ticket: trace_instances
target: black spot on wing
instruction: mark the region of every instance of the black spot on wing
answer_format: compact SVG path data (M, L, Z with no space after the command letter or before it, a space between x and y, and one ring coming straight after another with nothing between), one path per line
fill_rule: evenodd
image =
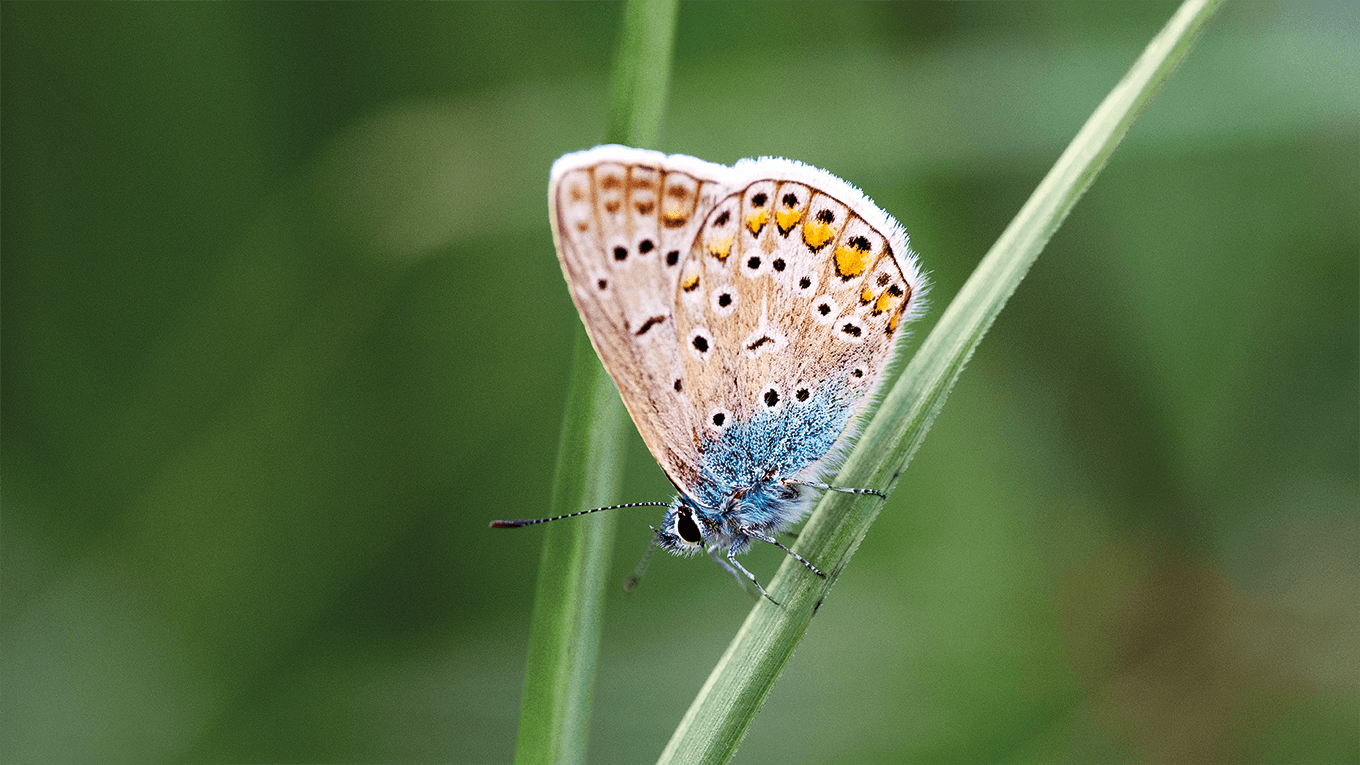
M641 336L647 332L653 327L665 321L665 316L654 316L647 319L639 329L635 332L635 336Z

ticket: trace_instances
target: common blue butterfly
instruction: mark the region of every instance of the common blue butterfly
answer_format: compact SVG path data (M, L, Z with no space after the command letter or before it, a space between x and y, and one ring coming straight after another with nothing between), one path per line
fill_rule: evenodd
M548 209L560 265L589 337L649 449L679 492L671 502L614 506L664 505L668 508L653 545L686 557L703 549L742 583L743 576L769 599L762 585L736 559L755 539L778 546L820 576L825 574L774 537L803 519L811 506L811 489L882 495L875 490L832 487L820 480L838 465L861 411L882 380L903 336L903 325L919 315L926 286L904 228L856 188L826 172L796 161L767 157L725 166L679 155L608 145L561 156L551 168ZM552 518L493 522L492 527L518 527L596 511L590 510Z

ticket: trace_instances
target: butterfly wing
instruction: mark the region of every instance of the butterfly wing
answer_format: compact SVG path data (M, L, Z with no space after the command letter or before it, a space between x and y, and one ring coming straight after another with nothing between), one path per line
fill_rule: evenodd
M719 201L707 217L681 266L675 326L681 345L680 361L696 438L720 443L725 429L740 423L778 421L773 437L744 430L739 442L741 451L765 450L759 458L771 466L808 466L835 452L832 444L852 428L855 417L888 368L905 324L919 312L925 285L903 228L854 187L823 171L791 161L767 158L739 163L733 170L739 188ZM775 412L786 406L808 409L800 414ZM719 462L744 463L739 457L713 457ZM808 434L819 427L833 429L831 433Z
M618 146L604 146L563 156L553 165L549 189L549 210L557 253L573 299L597 354L618 388L623 401L648 448L677 487L693 483L697 474L697 447L684 399L676 394L683 374L677 348L674 302L682 264L703 221L715 204L731 192L731 168L690 158Z
M925 285L903 228L854 187L825 172L800 163L772 158L745 160L730 168L687 157L614 146L604 146L563 156L552 167L548 204L559 259L587 333L650 451L681 491L732 486L710 475L724 458L704 455L730 427L786 406L806 409L801 415L765 420L780 423L771 434L727 439L723 447L748 453L738 464L803 465L820 462L846 432L890 364L903 326L919 312Z

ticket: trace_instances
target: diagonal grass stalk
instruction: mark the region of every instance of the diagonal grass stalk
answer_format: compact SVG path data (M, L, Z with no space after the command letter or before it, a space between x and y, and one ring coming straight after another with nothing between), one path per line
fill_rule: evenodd
M567 523L547 525L531 624L529 652L515 757L517 763L584 762L600 639L600 632L616 522L614 513L596 513ZM550 515L560 515L615 503L623 473L629 420L614 385L601 366L583 328L578 325ZM675 0L631 0L627 3L615 65L608 141L644 147L655 145L659 131L668 83L677 6Z
M1104 99L975 270L886 396L841 470L835 485L893 488L927 433L957 378L980 341L1046 243L1105 164L1130 127L1182 60L1218 5L1219 0L1186 0L1122 79ZM828 492L798 536L798 549L825 569L828 578L821 580L791 559L786 559L768 587L783 608L764 601L757 603L687 711L660 758L661 764L728 762L813 617L880 511L881 499Z

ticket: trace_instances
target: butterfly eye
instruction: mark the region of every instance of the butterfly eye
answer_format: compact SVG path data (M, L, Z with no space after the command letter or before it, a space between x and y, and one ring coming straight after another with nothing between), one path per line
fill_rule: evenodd
M682 541L692 545L697 545L704 541L698 525L687 511L683 510L677 513L675 525L675 533L679 536Z

